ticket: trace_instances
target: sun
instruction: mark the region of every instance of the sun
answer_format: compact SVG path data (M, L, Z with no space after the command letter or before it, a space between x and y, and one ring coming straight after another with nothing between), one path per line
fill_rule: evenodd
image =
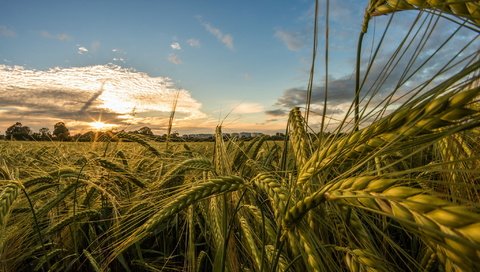
M89 124L93 129L98 130L104 130L112 126L110 125L100 121L93 121L95 122L90 122Z

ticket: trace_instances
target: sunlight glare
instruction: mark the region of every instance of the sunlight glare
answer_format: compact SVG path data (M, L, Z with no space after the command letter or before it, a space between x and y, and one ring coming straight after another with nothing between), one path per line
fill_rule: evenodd
M105 130L111 128L116 125L109 124L103 123L105 122L97 121L93 121L95 122L90 122L91 129L92 128L96 130Z

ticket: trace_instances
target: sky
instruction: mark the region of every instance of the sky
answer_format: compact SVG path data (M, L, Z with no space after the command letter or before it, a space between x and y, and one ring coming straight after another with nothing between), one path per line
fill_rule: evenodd
M283 1L264 0L260 1L128 1L124 0L110 1L12 1L0 0L0 134L17 121L37 131L44 126L52 130L55 123L62 120L73 133L82 133L99 127L103 129L132 130L148 125L156 134L165 134L174 100L178 97L173 129L181 134L192 133L213 133L219 123L227 133L244 131L272 133L285 131L289 111L292 107L305 105L305 91L308 81L312 57L314 1L301 0ZM345 1L330 1L328 50L328 78L325 74L326 22L326 1L320 1L319 26L319 40L312 109L316 118L312 118L312 127L318 126L327 78L329 97L327 114L332 125L347 114L353 97L356 46L367 1L349 0ZM456 32L458 25L442 18L410 68L422 67L399 87L412 88L433 75L449 60L460 55L455 53L465 44L470 44L462 54L467 55L479 49L477 36L473 31L463 28ZM418 16L418 12L402 12L394 18L375 62L371 69L372 74L385 72L389 60L408 29ZM371 21L365 40L363 63L367 63L391 16L382 16ZM397 88L404 69L393 69L387 80L380 85L374 101L380 102L390 89ZM419 64L455 31L454 38L441 48L442 57L432 58L425 67ZM373 77L364 83L372 89L376 84ZM411 42L421 44L422 35L418 35ZM408 59L404 58L398 62L408 67ZM415 52L405 49L410 56Z

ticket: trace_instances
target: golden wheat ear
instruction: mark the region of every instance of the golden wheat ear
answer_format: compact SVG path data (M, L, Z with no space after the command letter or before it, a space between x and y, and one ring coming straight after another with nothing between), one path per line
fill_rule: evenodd
M480 4L478 1L466 0L451 1L437 0L371 0L367 12L372 16L377 16L404 10L411 10L415 9L424 10L438 11L456 16L460 18L464 18L479 26L480 22Z

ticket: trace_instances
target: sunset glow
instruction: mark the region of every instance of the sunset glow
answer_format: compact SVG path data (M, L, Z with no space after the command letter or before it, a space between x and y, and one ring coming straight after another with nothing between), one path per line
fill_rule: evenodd
M90 123L91 128L95 130L107 130L112 128L116 126L112 124L107 124L103 122L99 121L95 121Z

